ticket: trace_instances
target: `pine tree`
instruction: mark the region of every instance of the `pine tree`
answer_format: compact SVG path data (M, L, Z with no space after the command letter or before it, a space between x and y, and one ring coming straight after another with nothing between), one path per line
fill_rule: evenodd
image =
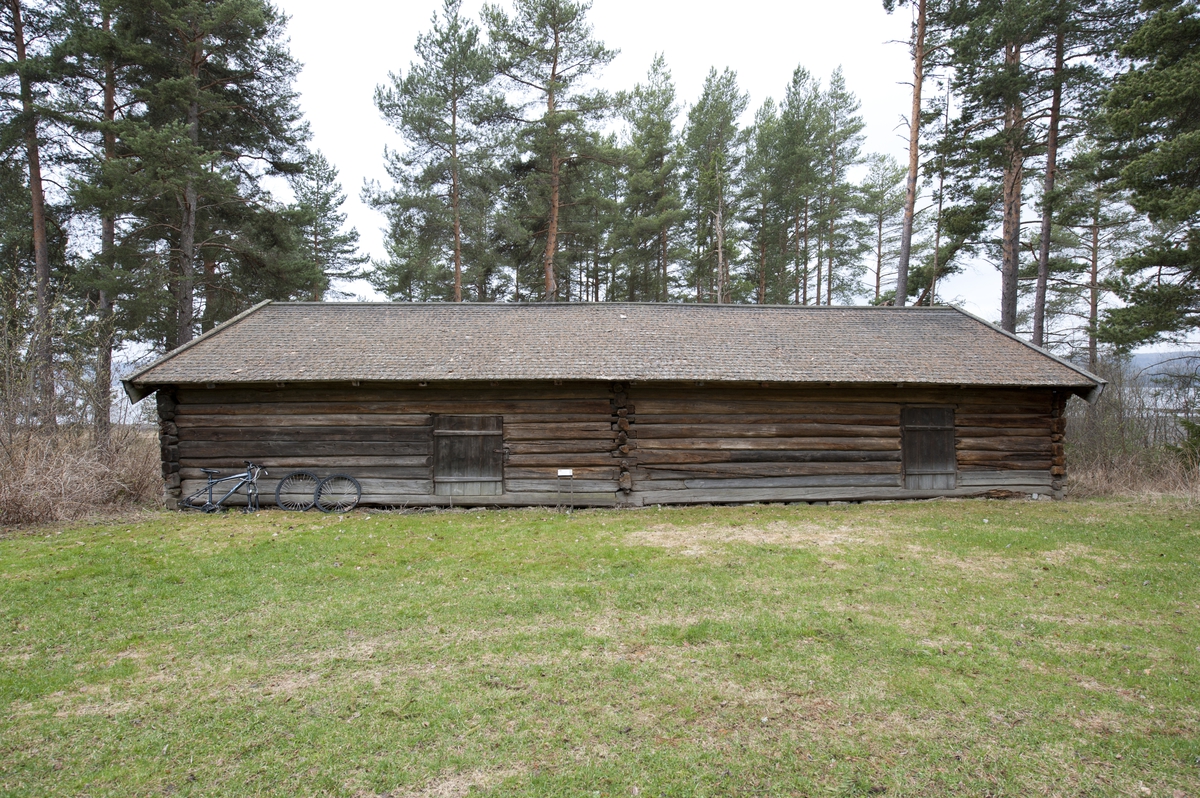
M1110 157L1119 171L1119 184L1131 192L1131 203L1154 223L1158 233L1126 264L1126 282L1121 292L1127 306L1109 311L1103 337L1124 347L1177 335L1200 326L1200 145L1200 10L1188 0L1147 0L1142 5L1148 16L1122 49L1122 55L1134 61L1134 68L1118 78L1105 101L1105 132Z
M660 53L655 57L644 84L639 84L623 100L624 117L629 127L629 141L624 147L621 210L614 233L626 288L621 295L630 301L647 300L667 301L670 296L670 266L677 257L677 229L683 218L676 151L678 146L674 123L679 111L676 101L676 91L664 58Z
M462 15L461 0L443 0L442 10L432 18L432 31L419 35L414 49L418 59L410 65L407 75L390 74L390 86L377 87L374 101L381 114L402 136L407 146L401 152L387 152L388 170L397 187L391 192L372 191L371 198L377 208L395 204L424 209L447 218L425 220L426 227L445 227L449 231L445 256L430 252L435 264L444 258L453 269L453 301L462 301L464 248L479 244L485 219L474 211L479 204L473 194L485 189L485 175L490 166L491 150L487 125L500 112L501 100L489 86L496 74L494 63L480 38L480 28ZM406 197L438 198L439 202L407 202Z
M353 228L343 231L347 216L341 209L346 199L338 179L338 170L329 163L321 152L317 151L310 155L301 174L294 177L291 182L295 197L292 212L301 241L300 250L313 278L311 297L313 301L320 301L329 290L332 279L354 279L362 276L359 269L368 259L358 253L359 232Z
M858 113L860 104L846 86L842 71L838 67L831 76L828 88L823 92L820 108L825 120L823 127L824 136L818 140L818 174L821 185L820 216L826 266L825 281L825 304L832 304L835 293L845 301L851 301L858 288L858 279L862 270L861 257L865 250L863 241L854 228L856 187L849 179L850 172L861 162L862 132L864 124ZM818 270L818 305L820 294L820 274Z
M19 138L22 144L27 178L27 190L30 194L31 232L36 288L36 315L32 347L36 354L40 403L39 418L44 425L52 426L56 423L55 370L51 320L51 262L46 195L44 185L44 127L49 93L52 89L52 45L62 34L60 20L54 9L43 4L34 5L20 0L7 0L0 8L5 14L0 32L0 53L5 58L0 64L0 98L6 111L0 138Z
M283 220L284 209L263 187L264 176L293 174L302 167L301 143L307 135L292 86L299 67L284 48L285 18L264 0L170 0L140 0L123 5L118 23L143 54L136 91L143 106L129 121L123 143L128 148L122 190L137 199L147 238L169 230L158 239L171 252L166 282L174 299L157 328L170 348L192 339L198 319L206 329L257 298L283 298L308 295L312 285L295 250L298 242ZM203 290L202 314L197 318L197 287Z
M873 281L873 304L880 304L885 294L885 279L889 266L900 263L905 227L911 234L912 226L907 217L906 200L907 170L899 165L889 156L875 154L868 159L869 171L860 188L858 209L868 224L872 233L873 255L870 271ZM897 290L892 290L893 294L899 303Z
M727 68L721 74L714 68L708 74L699 100L689 111L683 138L684 159L687 177L686 191L694 246L689 276L697 302L709 297L718 304L732 301L730 260L735 259L736 244L731 233L738 214L737 200L746 136L736 123L748 102L748 96L738 89L736 73Z
M785 243L792 256L794 272L792 276L793 300L796 304L809 304L813 274L812 258L816 250L817 232L818 184L817 167L819 156L819 143L826 134L828 120L823 111L820 84L804 69L798 66L786 91L780 114L779 159L777 166L782 202L789 219L789 241Z
M789 302L791 293L791 276L788 272L788 220L786 212L783 175L779 165L783 160L781 153L782 124L774 101L768 98L756 113L754 124L749 132L746 160L743 176L741 204L751 262L747 264L746 277L754 286L753 297L758 304Z
M597 141L588 126L607 118L613 107L613 99L600 90L587 91L583 86L617 55L594 37L586 16L592 4L567 0L516 0L512 18L498 6L486 5L482 12L497 56L497 69L521 96L510 138L518 152L530 156L531 171L526 174L526 192L544 194L545 218L542 263L545 301L558 297L555 259L557 254L564 171L581 160L592 158L612 159L614 155L597 152L592 145Z

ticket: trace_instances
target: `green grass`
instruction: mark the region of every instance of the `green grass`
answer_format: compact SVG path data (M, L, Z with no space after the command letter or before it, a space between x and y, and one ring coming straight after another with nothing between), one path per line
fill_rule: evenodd
M1183 503L966 501L834 506L706 508L585 512L495 511L412 514L356 513L342 519L309 514L151 515L140 520L8 533L0 541L0 790L3 796L92 795L643 795L1200 795L1200 513Z

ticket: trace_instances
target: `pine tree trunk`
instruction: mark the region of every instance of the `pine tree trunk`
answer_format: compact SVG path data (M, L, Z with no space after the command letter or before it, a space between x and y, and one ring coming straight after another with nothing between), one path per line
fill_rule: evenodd
M765 304L766 298L766 233L765 229L766 221L766 208L764 203L760 208L760 232L759 251L759 281L758 300L759 304Z
M1094 207L1093 218L1091 228L1091 237L1089 295L1089 316L1088 339L1089 370L1094 374L1098 366L1097 335L1099 292L1099 254L1100 250L1099 235L1100 226L1099 209L1099 202Z
M176 347L192 341L195 318L195 244L199 196L194 181L189 178L179 201L181 216L180 244L177 262L176 312ZM188 133L193 146L199 146L199 101L194 97L188 106L187 117ZM199 77L203 59L203 49L199 42L193 42L190 69L193 93L199 91Z
M807 305L808 301L809 265L809 200L806 196L804 204L803 243L803 287L802 304Z
M9 0L13 19L13 33L19 76L19 89L24 119L22 127L27 159L31 201L32 233L35 265L37 325L33 332L36 357L36 380L39 388L40 420L44 426L56 427L55 383L50 302L50 270L44 194L41 166L37 116L34 107L31 79L28 73L27 53L20 0Z
M877 305L881 295L882 263L882 242L883 216L881 213L877 219L877 259L875 273L875 301Z
M454 302L462 302L462 273L460 199L457 128L458 124L458 102L457 97L453 101L451 107L451 201L453 215Z
M1064 33L1060 30L1055 37L1055 63L1053 75L1054 82L1047 138L1047 162L1043 188L1043 200L1040 247L1033 317L1033 343L1038 346L1045 346L1045 335L1044 331L1046 298L1049 272L1050 242L1053 216L1052 198L1057 170L1056 166L1062 95L1062 74L1064 62Z
M95 445L102 459L107 460L111 454L112 373L112 355L114 346L113 303L107 291L102 289L98 292L97 311L97 326L98 330L94 426ZM103 115L107 125L103 134L104 161L109 164L115 157L116 138L111 126L115 120L115 70L112 60L106 60L103 96ZM107 210L102 214L100 260L106 272L110 273L114 270L115 236L115 217ZM110 17L106 11L101 24L106 35L111 29Z
M725 283L726 279L724 257L723 194L718 190L716 221L717 249L717 303L722 304L726 301L725 297L726 287Z
M1004 128L1005 139L1004 150L1002 251L1001 278L1001 329L1015 334L1016 325L1018 290L1018 273L1020 249L1020 230L1024 152L1025 120L1023 114L1023 104L1019 96L1012 100L1006 110ZM1019 68L1021 59L1021 45L1009 42L1005 46L1005 65L1015 72Z
M901 242L897 270L896 306L904 306L907 300L909 268L917 192L920 146L919 142L921 102L924 74L926 19L926 0L917 0L917 27L913 50L914 68L913 94L910 118L909 159Z
M547 232L547 242L543 262L545 285L545 301L555 301L557 294L557 286L554 267L557 241L559 214L561 161L558 148L557 131L551 133L550 166L550 202ZM555 84L558 78L559 33L556 29L554 36L554 56L547 87L547 111L546 120L553 127L556 109Z
M659 267L660 277L660 282L658 294L659 301L665 302L668 301L668 269L667 265L668 259L668 230L666 226L663 226L660 232L660 263Z

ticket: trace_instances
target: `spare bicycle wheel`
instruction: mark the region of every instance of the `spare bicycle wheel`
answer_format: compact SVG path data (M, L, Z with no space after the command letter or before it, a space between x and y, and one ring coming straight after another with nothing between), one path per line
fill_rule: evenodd
M305 471L296 471L286 475L279 481L275 493L275 502L279 508L290 511L305 511L314 507L319 480L315 474Z
M317 488L315 501L317 508L326 513L341 513L350 511L356 507L361 497L361 485L355 478L341 474L336 474L322 479Z

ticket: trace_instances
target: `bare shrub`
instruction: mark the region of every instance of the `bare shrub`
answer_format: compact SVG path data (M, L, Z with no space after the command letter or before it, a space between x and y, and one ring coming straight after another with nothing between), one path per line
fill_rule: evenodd
M32 524L70 520L97 513L108 513L151 504L162 490L156 430L132 417L111 425L97 424L96 407L109 405L96 400L101 391L110 395L113 387L96 380L95 351L88 346L88 329L63 310L53 325L56 347L54 406L48 409L41 397L32 352L31 330L36 326L29 315L28 286L0 279L0 525Z
M153 429L124 424L113 427L111 454L105 458L96 446L90 428L60 426L54 430L31 429L5 441L0 456L0 524L10 525L72 520L93 514L150 505L161 491L157 438Z
M1099 400L1093 406L1075 398L1067 407L1067 427L1068 492L1077 497L1112 495L1176 495L1200 500L1200 473L1196 460L1180 449L1187 436L1182 422L1196 417L1196 375L1166 372L1149 375L1133 368L1125 361L1101 362L1097 372L1109 382Z

